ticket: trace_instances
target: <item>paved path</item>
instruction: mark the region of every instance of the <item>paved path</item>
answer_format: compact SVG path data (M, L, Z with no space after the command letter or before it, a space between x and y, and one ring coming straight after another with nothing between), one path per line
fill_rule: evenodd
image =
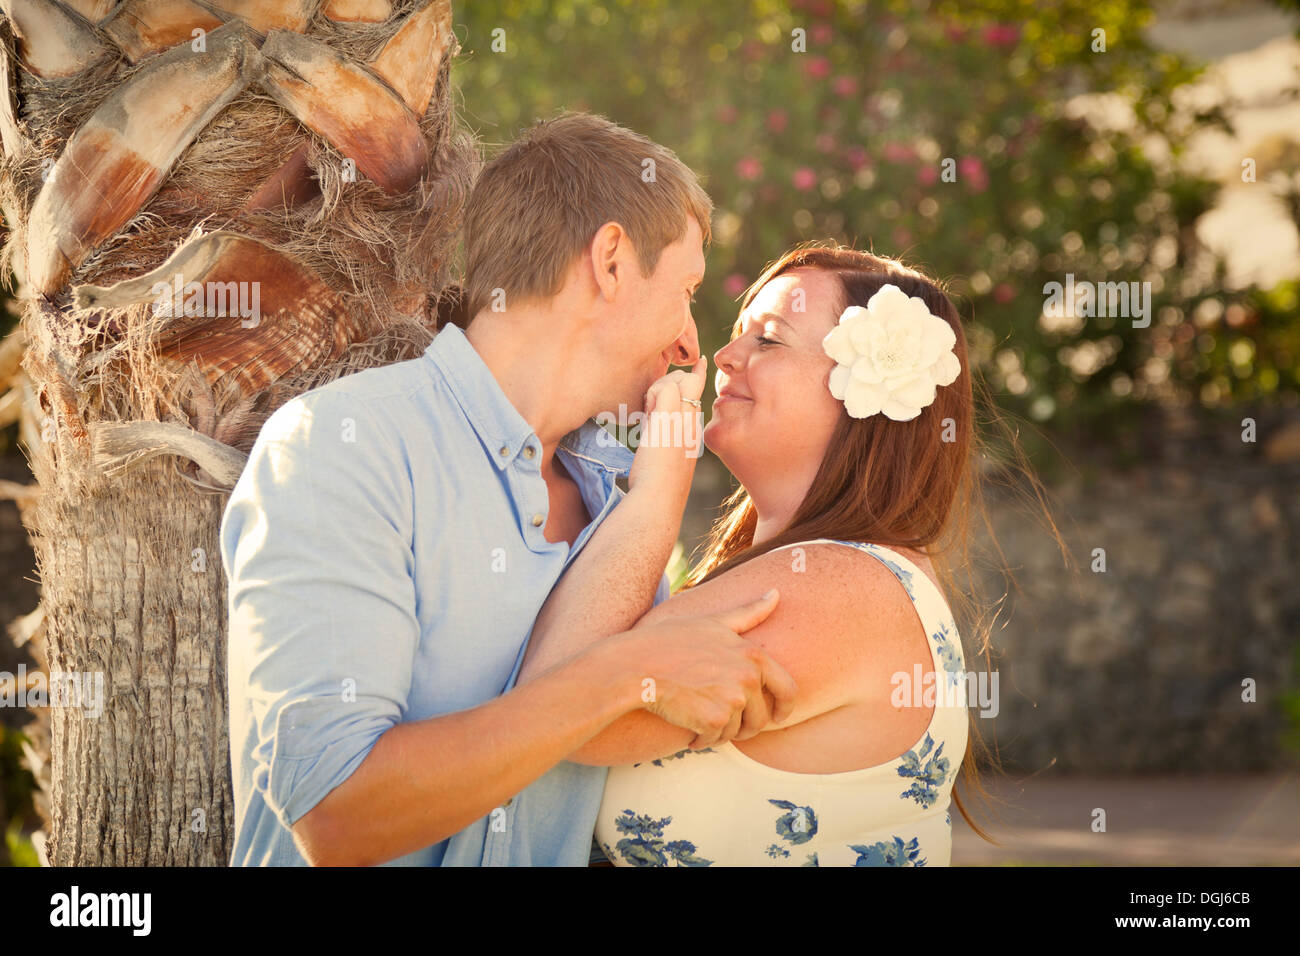
M953 865L1168 865L1173 866L1300 865L1300 772L1228 776L1076 777L1057 776L984 782L991 795L1007 804L991 803L990 810L968 807L982 827L994 812L1004 821L990 833L1004 845L996 848L977 837L953 807ZM1093 809L1106 809L1106 832L1092 832Z

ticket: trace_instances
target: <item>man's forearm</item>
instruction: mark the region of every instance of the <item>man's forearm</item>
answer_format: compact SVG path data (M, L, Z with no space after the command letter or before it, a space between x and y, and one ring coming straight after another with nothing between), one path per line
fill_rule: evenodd
M634 488L610 514L557 585L537 618L517 683L525 684L556 664L586 650L600 639L629 629L653 606L654 594L663 575L679 532L681 512L689 485L689 476L685 485L665 493L646 487Z
M475 708L396 726L382 734L358 769L294 825L294 833L305 856L315 865L370 865L388 861L439 842L483 816L526 787L617 718L640 707L640 686L609 653L591 653L572 660L529 683Z

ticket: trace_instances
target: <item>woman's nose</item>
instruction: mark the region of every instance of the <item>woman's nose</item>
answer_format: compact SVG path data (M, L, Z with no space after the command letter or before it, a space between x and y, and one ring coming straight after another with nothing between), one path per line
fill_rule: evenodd
M714 363L717 368L730 374L736 366L736 354L730 343L728 345L721 348L714 353Z

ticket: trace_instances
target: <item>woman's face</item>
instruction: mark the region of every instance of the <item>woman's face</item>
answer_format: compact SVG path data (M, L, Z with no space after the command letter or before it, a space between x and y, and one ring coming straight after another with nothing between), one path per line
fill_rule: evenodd
M703 433L703 441L746 486L771 468L807 471L809 482L824 456L831 435L844 409L829 391L829 377L835 363L824 351L822 341L838 321L833 313L842 291L835 276L820 269L798 268L767 281L740 315L731 342L715 353L717 395L710 420Z

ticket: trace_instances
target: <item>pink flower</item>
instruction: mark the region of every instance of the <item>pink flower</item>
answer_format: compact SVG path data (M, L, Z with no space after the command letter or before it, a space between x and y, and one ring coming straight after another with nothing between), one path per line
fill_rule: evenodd
M1019 28L1012 24L992 24L985 27L982 34L983 41L990 46L1008 48L1016 46L1019 40Z
M730 298L736 298L741 295L748 286L748 281L743 274L735 273L728 276L724 279L723 286L724 293Z
M804 65L805 72L811 77L815 79L823 79L828 76L831 70L831 65L828 59L822 56L816 56L808 59Z
M750 181L757 180L762 174L762 164L755 158L746 156L741 158L735 165L735 169L736 173L741 179Z
M717 118L721 123L728 124L734 123L738 116L738 110L732 105L728 104L720 107L717 111Z
M845 159L851 169L855 172L867 165L869 158L866 149L859 145L849 146L845 153Z
M830 43L832 36L832 30L830 25L826 23L815 23L810 30L810 37L816 43L824 45Z
M924 165L918 168L916 179L919 185L926 187L933 185L938 179L938 170L932 165Z
M834 151L837 144L834 136L828 133L821 133L816 136L814 141L817 149L823 153L830 153Z
M846 75L841 75L835 79L832 85L833 92L840 96L847 97L854 95L857 90L857 83L854 77Z
M911 161L915 158L915 151L910 147L897 143L892 142L885 144L882 150L883 155L886 160L892 162L899 163Z
M992 294L995 301L1001 304L1006 304L1013 300L1016 294L1014 288L1010 285L1006 283L999 283L993 290Z
M808 167L800 167L793 172L792 181L795 187L801 190L805 191L813 189L817 183L817 176L814 170Z
M786 128L788 123L788 115L785 110L777 109L770 111L767 117L767 127L772 133L779 134L783 132Z
M959 178L967 183L974 192L979 193L987 189L989 182L987 174L982 163L978 157L967 155L960 159L958 165Z

